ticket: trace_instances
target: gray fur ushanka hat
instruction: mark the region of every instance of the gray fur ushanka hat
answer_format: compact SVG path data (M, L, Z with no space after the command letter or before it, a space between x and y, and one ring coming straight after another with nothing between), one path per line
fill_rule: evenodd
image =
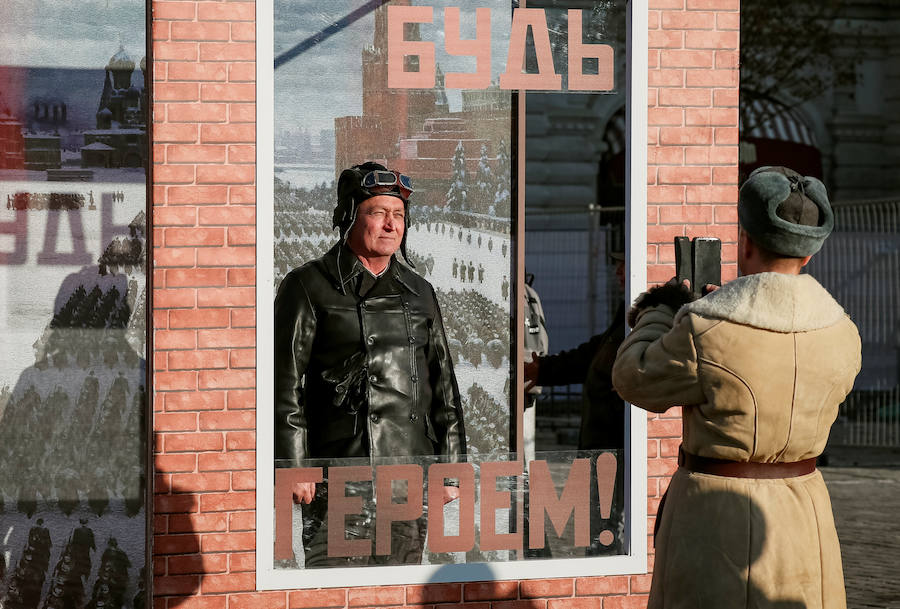
M766 166L754 170L740 190L738 208L740 225L759 246L782 256L802 258L817 253L834 226L834 217L824 184L814 177L802 176L789 168Z

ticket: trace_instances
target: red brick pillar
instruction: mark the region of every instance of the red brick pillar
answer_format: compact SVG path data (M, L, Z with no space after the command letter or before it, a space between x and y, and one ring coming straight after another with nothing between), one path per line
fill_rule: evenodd
M723 281L736 277L738 145L739 25L739 0L650 0L649 37L648 178L648 280L651 284L664 282L674 275L674 236L710 236L722 239ZM662 415L651 416L648 425L648 511L650 515L648 530L651 535L659 502L671 476L677 467L677 450L681 440L681 409L674 409ZM652 536L648 543L652 553Z
M251 2L171 2L153 2L153 216L154 440L154 590L156 607L227 607L227 593L255 590L255 79L255 4ZM201 595L186 603L176 595L187 595Z

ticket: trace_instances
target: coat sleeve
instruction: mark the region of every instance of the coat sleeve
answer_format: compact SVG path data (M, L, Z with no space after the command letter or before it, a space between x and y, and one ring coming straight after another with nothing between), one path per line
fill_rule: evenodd
M662 412L671 407L704 403L705 398L698 376L698 359L693 337L690 316L685 314L674 324L675 312L667 305L657 305L640 312L633 330L624 340L618 351L612 373L613 385L621 397L632 404L653 412Z
M275 459L290 461L292 466L298 466L300 460L308 457L308 427L304 400L303 379L309 360L316 327L315 311L301 280L293 273L286 276L279 287L275 300L274 314L275 380Z
M439 453L453 461L459 461L466 453L466 439L460 395L454 371L452 358L446 337L439 305L432 288L431 296L434 303L434 320L429 330L430 347L428 357L429 372L433 388L433 397L431 409L431 418L439 445Z
M586 342L572 349L564 351L554 355L539 357L537 385L544 386L575 384L584 383L592 360L605 341L608 332L594 336Z

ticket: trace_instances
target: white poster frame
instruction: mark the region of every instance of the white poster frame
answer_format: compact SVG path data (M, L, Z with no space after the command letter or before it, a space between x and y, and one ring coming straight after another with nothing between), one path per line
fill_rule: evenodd
M627 554L602 557L534 559L504 562L445 565L416 565L318 569L275 569L273 557L274 535L274 448L271 440L274 415L273 352L273 303L275 293L272 244L274 240L272 204L274 200L274 39L273 35L274 11L272 0L257 1L257 236L256 271L257 301L257 408L256 589L261 590L282 590L360 586L501 580L519 580L553 577L606 576L647 573L647 417L644 411L630 406L626 437L626 525L630 542ZM627 258L626 297L630 304L646 287L647 104L648 98L648 0L627 0L626 82L626 210L626 254ZM524 218L524 198L519 195L520 218ZM521 356L516 369L522 370ZM517 190L524 193L524 183Z

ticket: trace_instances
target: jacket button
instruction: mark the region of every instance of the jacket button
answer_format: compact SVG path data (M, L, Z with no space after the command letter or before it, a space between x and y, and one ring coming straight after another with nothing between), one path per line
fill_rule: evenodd
M416 338L412 336L410 336L408 340L409 342L409 343L413 344L416 342Z
M373 374L369 376L369 380L371 383L375 383L377 380L377 376Z
M371 413L369 416L370 420L373 422L377 422L379 418L378 414L376 413Z
M375 340L373 336L369 336L366 341L368 345L373 345L375 342Z
M414 376L411 376L411 382L416 383L418 382L418 378L416 375L412 375Z
M418 417L419 416L415 413L412 413L409 418L411 422L412 421L413 422L417 421Z

